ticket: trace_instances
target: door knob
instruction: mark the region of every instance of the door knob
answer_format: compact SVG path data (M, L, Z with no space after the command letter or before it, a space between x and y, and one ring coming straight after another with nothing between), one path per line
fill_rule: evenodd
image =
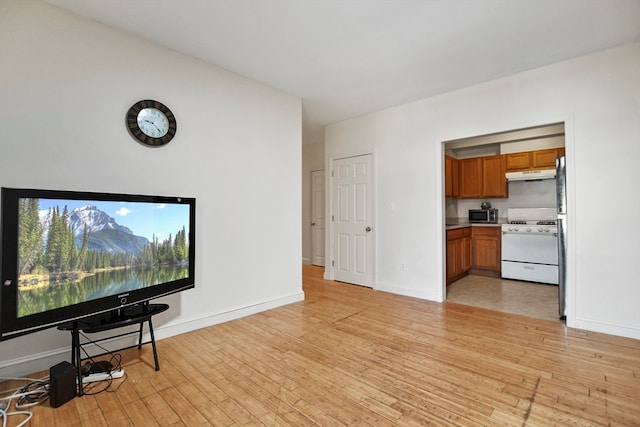
M366 227L365 231L368 232L370 232L372 230L371 227L367 226L369 227Z
M313 222L312 221L311 226L315 226L316 224L317 223Z

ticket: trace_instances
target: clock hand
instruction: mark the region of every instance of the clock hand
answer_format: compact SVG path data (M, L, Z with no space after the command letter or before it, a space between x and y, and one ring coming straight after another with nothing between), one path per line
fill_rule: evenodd
M143 120L146 121L146 122L151 124L160 132L161 132L160 130L155 123L146 119Z

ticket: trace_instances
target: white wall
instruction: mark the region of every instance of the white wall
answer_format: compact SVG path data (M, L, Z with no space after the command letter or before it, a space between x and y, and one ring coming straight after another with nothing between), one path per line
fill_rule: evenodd
M45 188L127 193L193 196L197 198L196 288L164 299L172 308L153 323L160 338L303 299L301 276L301 103L300 99L115 30L81 18L41 2L2 0L0 9L0 186L7 187ZM0 343L0 375L19 375L43 369L69 357L70 334L52 329ZM147 148L135 142L125 131L126 110L139 99L155 98L169 106L178 118L178 132L173 141L163 148Z
M632 337L640 338L640 290L637 267L640 262L640 221L635 220L640 212L640 57L640 43L605 51L371 114L329 126L326 130L325 150L327 158L337 157L346 152L368 150L376 152L376 238L377 288L439 301L444 297L443 166L443 141L565 121L569 196L568 326ZM401 263L407 264L407 271L401 271ZM390 209L391 200L395 206L395 212ZM619 222L620 218L633 220Z

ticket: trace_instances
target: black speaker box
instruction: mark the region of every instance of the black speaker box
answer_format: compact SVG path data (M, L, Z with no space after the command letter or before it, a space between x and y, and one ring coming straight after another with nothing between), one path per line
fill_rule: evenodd
M49 387L50 403L51 407L57 408L75 397L77 392L76 385L76 370L73 365L65 361L51 367L50 370L50 389Z

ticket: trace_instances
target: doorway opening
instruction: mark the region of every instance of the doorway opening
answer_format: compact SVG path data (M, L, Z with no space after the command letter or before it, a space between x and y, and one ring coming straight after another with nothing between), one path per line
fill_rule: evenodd
M553 285L503 278L501 246L502 234L501 225L507 221L510 208L556 208L556 187L554 179L538 180L507 181L506 174L510 172L539 171L555 168L555 157L565 154L565 122L558 122L544 125L447 141L444 142L444 192L443 209L445 221L445 246L443 250L446 262L445 297L447 301L547 319L558 319L558 287ZM469 210L496 209L498 221L494 224L469 223Z

